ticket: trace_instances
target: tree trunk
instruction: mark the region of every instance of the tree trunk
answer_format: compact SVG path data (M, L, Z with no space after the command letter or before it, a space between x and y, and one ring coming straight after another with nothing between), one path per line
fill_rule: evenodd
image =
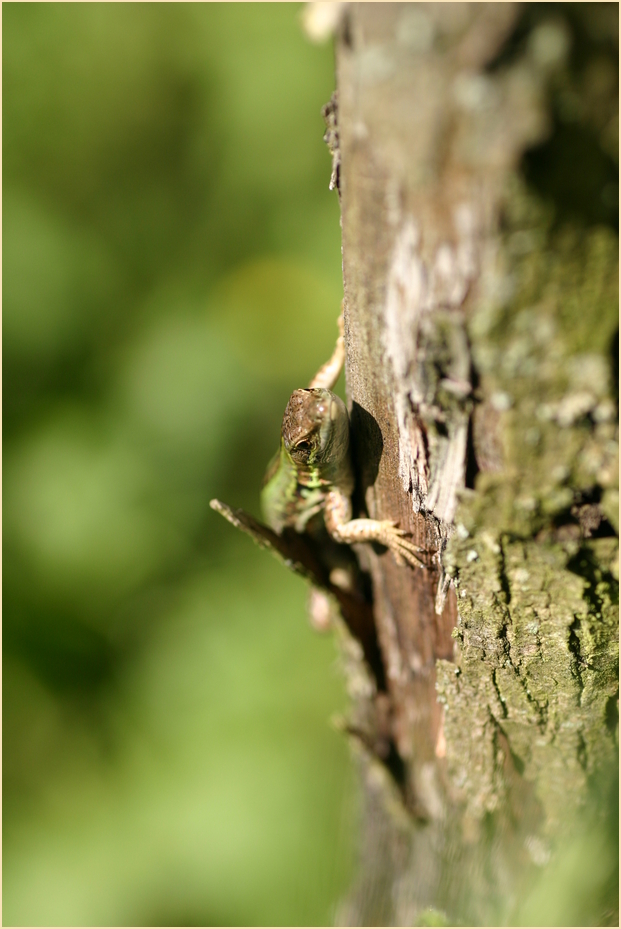
M578 896L563 884L536 909L537 887L562 882L564 848L577 836L596 835L610 794L592 782L616 762L618 710L617 579L618 475L614 337L617 330L617 5L368 4L344 4L337 37L337 100L328 115L342 208L348 394L359 486L358 512L397 521L423 550L421 570L400 567L382 550L360 552L372 579L376 629L386 676L385 691L363 685L352 671L354 743L359 746L365 807L359 879L339 917L347 925L478 924L548 920L557 924L614 922L614 864L604 830L597 873Z

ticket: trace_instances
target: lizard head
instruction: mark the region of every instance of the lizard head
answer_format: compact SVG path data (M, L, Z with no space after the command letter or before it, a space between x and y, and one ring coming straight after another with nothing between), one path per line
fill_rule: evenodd
M329 390L322 388L307 388L297 390L292 393L284 413L282 428L282 437L285 449L297 467L319 468L336 463L347 454L349 427L347 410L342 400Z

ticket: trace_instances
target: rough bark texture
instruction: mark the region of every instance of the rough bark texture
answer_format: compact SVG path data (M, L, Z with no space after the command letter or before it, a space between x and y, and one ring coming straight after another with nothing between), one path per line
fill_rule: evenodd
M360 881L339 917L346 924L494 923L519 919L519 897L575 827L577 813L587 802L590 778L614 762L617 753L618 679L617 559L618 463L614 336L618 328L616 200L617 90L617 5L379 4L345 4L337 38L338 113L330 114L342 207L348 393L359 482L358 511L397 520L425 550L426 570L402 568L385 552L361 553L372 578L376 628L385 670L386 693L353 674L354 718L350 728L359 738L366 807ZM593 921L615 919L604 912L592 914Z

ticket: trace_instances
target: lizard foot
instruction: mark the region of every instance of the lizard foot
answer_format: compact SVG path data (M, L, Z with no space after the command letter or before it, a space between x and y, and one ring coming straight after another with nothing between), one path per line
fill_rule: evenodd
M406 532L398 528L393 521L387 520L355 519L334 528L333 534L336 539L347 544L354 544L360 542L377 542L389 548L398 564L402 566L408 564L413 567L425 567L424 563L415 554L423 550L406 537Z
M381 521L377 523L381 530L381 534L378 534L377 541L389 548L393 555L398 565L403 566L407 564L413 567L426 567L416 553L423 550L406 537L406 532L398 528L394 522L390 521Z

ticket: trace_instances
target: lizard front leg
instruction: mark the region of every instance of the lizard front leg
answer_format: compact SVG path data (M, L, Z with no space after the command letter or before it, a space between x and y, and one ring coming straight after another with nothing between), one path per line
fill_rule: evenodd
M389 520L351 519L351 502L348 496L338 490L332 490L326 497L324 516L327 529L336 541L347 544L354 544L360 542L377 542L389 548L399 565L408 564L413 567L424 567L423 563L416 555L421 549L405 537L406 533Z

